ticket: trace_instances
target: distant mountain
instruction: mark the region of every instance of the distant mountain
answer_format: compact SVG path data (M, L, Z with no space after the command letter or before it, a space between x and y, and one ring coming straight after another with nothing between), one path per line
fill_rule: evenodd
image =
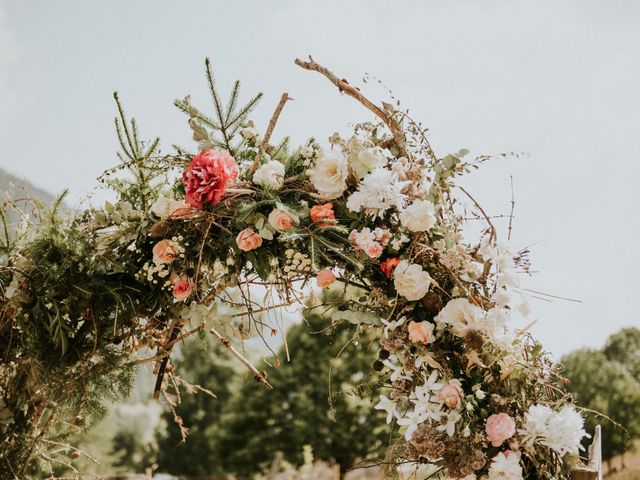
M48 192L32 185L25 179L21 179L11 174L0 168L0 192L7 193L13 200L24 198L28 195L29 197L38 199L48 204L56 198Z

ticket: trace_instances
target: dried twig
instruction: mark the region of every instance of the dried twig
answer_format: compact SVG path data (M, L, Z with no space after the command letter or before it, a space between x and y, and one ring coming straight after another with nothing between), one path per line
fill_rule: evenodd
M400 151L402 156L410 158L406 148L405 138L401 127L396 117L397 113L390 104L384 104L382 109L368 99L355 87L351 85L344 79L340 79L325 67L315 62L311 56L309 56L309 61L304 61L296 58L295 63L302 68L311 71L315 71L322 74L338 88L341 93L345 93L352 97L358 101L382 120L387 125L391 132L395 141L396 146Z
M515 207L514 187L513 184L513 176L510 177L511 195L511 208L509 216L508 233L508 240L512 239L511 238L512 230L512 225Z
M212 328L208 331L218 338L222 345L228 349L234 356L238 358L243 365L254 374L255 378L261 383L265 385L268 389L274 389L271 385L266 379L266 373L257 369L257 368L252 365L250 361L245 358L231 343L228 339L221 335L215 328Z
M253 163L248 172L248 176L252 176L259 166L263 153L266 149L271 136L281 112L286 102L291 99L286 92L283 93L268 125L267 129Z

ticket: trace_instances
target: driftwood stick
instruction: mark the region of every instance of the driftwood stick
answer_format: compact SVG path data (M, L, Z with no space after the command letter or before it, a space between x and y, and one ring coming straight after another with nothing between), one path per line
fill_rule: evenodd
M266 376L265 372L259 370L255 367L232 345L230 341L219 333L215 328L212 328L208 331L218 338L222 345L228 349L246 368L252 372L257 380L268 388L273 389L272 385L266 380Z
M291 99L286 92L283 93L279 102L271 118L267 129L253 163L248 172L249 177L253 175L258 167L262 158L263 153L268 146L269 141L282 110L286 102Z
M309 56L309 61L304 61L300 59L295 59L295 64L306 70L318 72L324 76L336 86L341 93L345 93L355 99L381 119L389 128L394 138L395 143L403 156L410 158L406 149L405 138L400 125L396 117L396 113L390 105L385 104L384 108L380 108L368 99L355 87L351 85L344 79L340 79L325 67L315 62L311 56Z

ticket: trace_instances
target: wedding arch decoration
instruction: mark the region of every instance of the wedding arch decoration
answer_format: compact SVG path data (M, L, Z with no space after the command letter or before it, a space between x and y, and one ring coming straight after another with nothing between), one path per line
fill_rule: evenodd
M187 116L197 151L175 146L175 154L161 154L158 140L142 142L135 120L127 119L117 96L116 128L121 147L119 165L101 176L99 180L116 193L117 200L70 214L61 214L61 200L50 210L36 209L15 228L7 226L9 204L1 211L5 226L1 272L0 363L0 470L3 478L25 478L36 468L57 463L68 465L80 452L65 443L65 436L101 413L104 398L114 399L128 390L136 364L153 364L157 380L154 394L174 406L181 381L171 365L171 347L196 332L209 332L223 342L265 388L273 388L264 372L247 360L231 341L251 334L268 335L280 329L277 310L301 302L332 312L332 321L353 323L354 339L365 329L377 332L380 345L376 409L383 410L398 432L383 463L390 478L399 464L433 464L443 476L459 479L568 479L585 433L581 416L567 394L555 366L526 331L509 331L510 316L529 314L525 291L519 287L520 277L529 273L528 251L511 249L481 205L457 182L461 176L480 165L487 157L465 160L466 152L436 156L424 129L395 103L374 104L359 90L310 58L295 64L326 77L340 92L357 100L376 118L356 125L349 139L334 133L323 145L313 139L293 150L287 140L271 145L272 132L289 97L285 92L262 136L248 118L260 95L239 106L239 81L225 102L219 95L208 59L206 75L214 107L212 116L195 107L188 96L174 103ZM310 291L331 287L345 290L342 299L326 305ZM486 223L479 239L465 240L465 225L469 218Z

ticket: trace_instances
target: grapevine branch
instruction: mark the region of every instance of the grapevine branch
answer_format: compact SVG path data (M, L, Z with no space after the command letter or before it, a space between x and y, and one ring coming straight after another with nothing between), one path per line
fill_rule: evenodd
M315 62L311 56L309 56L309 61L304 61L300 59L295 59L295 64L306 70L318 72L324 76L336 86L341 93L345 93L355 99L381 119L388 127L392 134L396 145L403 157L410 158L406 148L406 144L404 135L401 126L396 117L396 112L391 105L383 103L383 109L376 105L363 95L359 89L349 84L347 80L339 78L325 67Z

